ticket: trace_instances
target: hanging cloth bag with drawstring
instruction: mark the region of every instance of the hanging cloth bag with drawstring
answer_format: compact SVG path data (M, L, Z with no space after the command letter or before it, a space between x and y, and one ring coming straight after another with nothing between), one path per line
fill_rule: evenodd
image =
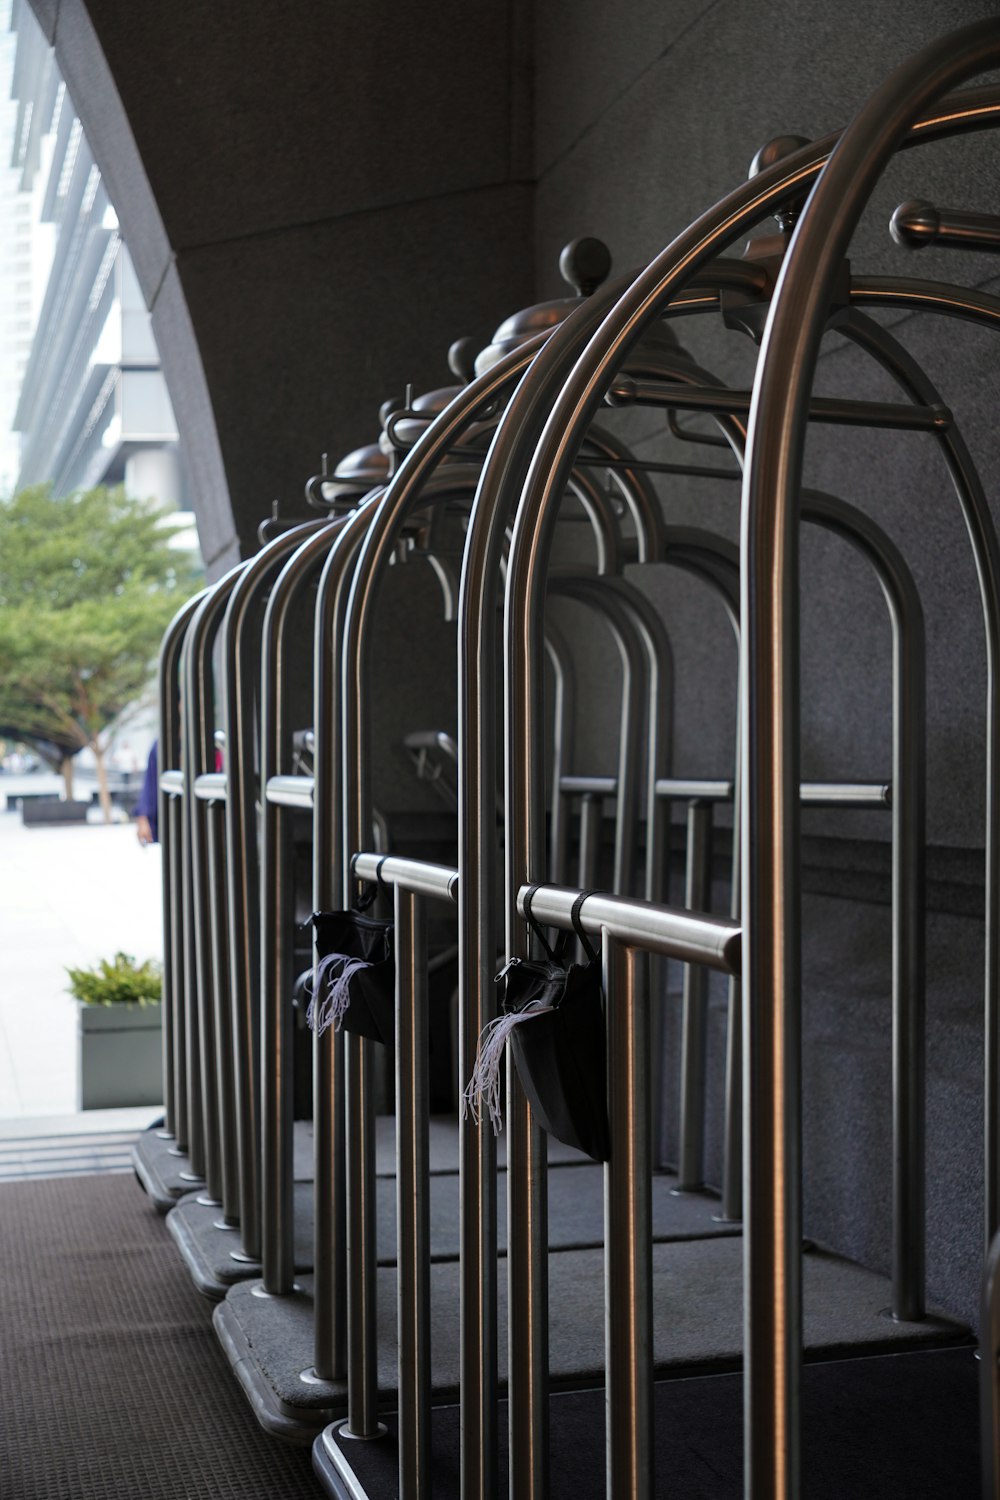
M374 885L347 911L314 912L309 920L314 929L317 957L306 1021L318 1036L332 1026L391 1046L395 1039L395 979L393 922L367 915L383 885L380 878L378 889Z
M610 1153L606 1074L606 1037L600 955L590 942L580 923L580 909L590 892L583 892L574 904L571 922L588 958L583 965L568 962L573 933L562 933L553 949L530 909L537 885L527 891L524 902L525 916L548 956L541 960L513 959L496 979L505 986L501 1014L483 1030L473 1077L465 1094L465 1104L476 1116L484 1098L495 1129L500 1129L500 1062L508 1040L518 1076L536 1122L557 1139L598 1161L607 1161Z

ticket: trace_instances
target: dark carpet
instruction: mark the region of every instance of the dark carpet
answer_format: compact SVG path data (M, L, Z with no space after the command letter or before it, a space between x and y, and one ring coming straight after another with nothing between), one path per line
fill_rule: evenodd
M277 1444L259 1429L212 1334L210 1306L194 1289L162 1224L130 1175L103 1175L6 1184L0 1187L0 1491L3 1500L267 1500L314 1500L319 1492L306 1452Z

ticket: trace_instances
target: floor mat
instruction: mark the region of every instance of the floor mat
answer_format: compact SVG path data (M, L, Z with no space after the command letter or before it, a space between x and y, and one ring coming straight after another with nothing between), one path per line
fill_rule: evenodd
M165 1500L207 1495L216 1500L315 1500L316 1486L306 1453L274 1443L259 1429L232 1376L211 1329L211 1307L195 1292L171 1242L130 1175L105 1175L4 1184L0 1190L0 1491L4 1500Z

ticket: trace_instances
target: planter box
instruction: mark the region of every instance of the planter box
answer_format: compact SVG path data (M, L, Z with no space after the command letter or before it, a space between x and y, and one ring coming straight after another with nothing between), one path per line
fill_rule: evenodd
M81 1110L137 1106L162 1103L163 1084L161 1003L142 1006L136 1004L92 1005L78 1003L78 1106Z
M46 826L60 824L86 824L89 807L89 803L78 801L63 801L45 794L23 794L20 799L21 803L22 822L24 826Z

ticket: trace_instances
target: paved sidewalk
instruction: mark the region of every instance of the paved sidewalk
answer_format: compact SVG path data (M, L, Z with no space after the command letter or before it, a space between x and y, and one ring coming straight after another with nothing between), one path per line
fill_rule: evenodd
M76 1112L76 1004L65 991L67 966L89 966L121 949L139 959L162 958L162 933L159 847L140 848L133 825L96 824L24 828L18 812L0 814L0 1134L4 1120L28 1116L63 1117Z

